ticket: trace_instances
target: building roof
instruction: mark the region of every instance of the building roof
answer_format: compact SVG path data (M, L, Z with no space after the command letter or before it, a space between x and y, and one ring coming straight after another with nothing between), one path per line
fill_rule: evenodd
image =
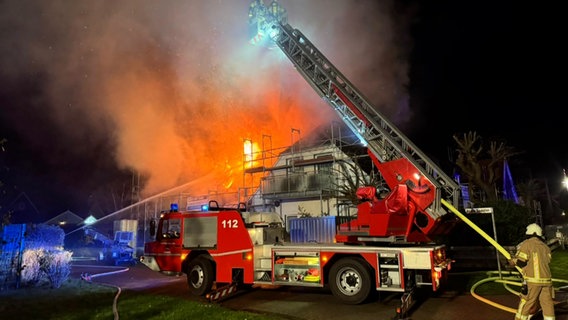
M12 202L4 208L2 208L2 212L6 212L8 216L9 221L14 224L33 223L40 223L41 215L33 202L24 191L13 198Z
M62 213L52 218L45 222L43 223L50 225L56 225L60 226L67 225L77 225L82 224L84 220L80 217L72 212L68 210L67 210Z

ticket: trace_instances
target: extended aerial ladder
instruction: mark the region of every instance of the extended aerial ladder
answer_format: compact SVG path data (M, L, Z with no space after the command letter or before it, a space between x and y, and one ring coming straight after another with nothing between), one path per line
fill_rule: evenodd
M249 14L249 26L254 32L250 42L259 45L263 42L278 46L285 54L308 83L337 113L344 122L367 147L369 155L379 170L390 189L390 193L380 200L374 187L361 188L357 193L362 202L358 207L357 219L340 225L337 238L339 242L373 242L384 241L429 242L436 236L448 233L457 220L442 206L442 198L457 207L459 195L459 185L446 174L368 101L365 97L316 47L302 32L290 26L287 22L287 12L274 0L266 7L262 0L251 2Z

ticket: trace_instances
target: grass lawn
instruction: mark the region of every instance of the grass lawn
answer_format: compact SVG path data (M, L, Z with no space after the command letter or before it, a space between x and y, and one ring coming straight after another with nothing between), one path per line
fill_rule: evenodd
M68 279L59 289L51 289L46 287L34 288L23 288L0 291L0 313L2 319L46 319L69 320L102 319L106 320L114 318L113 307L113 302L117 292L115 288L105 286L76 279ZM169 320L180 319L243 320L278 320L278 317L246 312L235 311L221 307L216 304L210 304L191 301L178 297L151 294L135 291L122 291L118 299L117 309L119 318L124 319L152 319Z
M112 307L117 289L75 279L68 279L59 289L50 289L45 287L35 288L24 288L0 291L0 313L3 319L48 319L69 320L102 319L106 320L114 318ZM283 320L273 315L265 315L246 312L238 312L223 308L216 304L210 304L191 301L179 297L163 296L135 291L122 292L118 300L118 314L121 319L154 319L167 320L182 319L237 320ZM472 286L478 282L490 276L498 276L494 273L480 272L467 273L451 275L449 279L448 289L468 293ZM553 252L552 272L554 279L562 279L564 282L555 282L555 287L566 286L568 279L568 250L559 249ZM478 287L475 292L481 295L502 294L510 294L501 283L489 282Z
M500 276L497 270L450 274L449 281L446 289L464 292L469 292L471 288L479 282L491 278L500 278ZM568 286L568 250L556 249L552 254L551 270L553 279L558 280L553 283L556 288ZM502 283L497 281L488 281L476 287L475 292L480 295L510 294ZM509 273L514 269L502 269L501 277L504 279L512 278L514 279L518 276ZM514 285L510 285L511 289L518 291L519 287Z

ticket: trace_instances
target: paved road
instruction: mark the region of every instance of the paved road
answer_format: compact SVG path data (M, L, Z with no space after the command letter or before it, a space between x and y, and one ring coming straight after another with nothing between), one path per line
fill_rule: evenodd
M376 301L361 305L350 306L338 303L328 290L323 289L282 287L275 289L255 289L220 302L222 306L234 309L283 315L291 319L306 320L350 319L365 320L392 319L395 315L395 309L399 302L399 296L382 294ZM81 273L89 272L93 277L91 281L119 286L124 290L134 290L185 297L189 300L199 301L204 299L189 295L185 276L171 276L151 271L143 265L137 265L128 269L111 267L97 268L73 265L71 277L80 277ZM476 299L467 292L455 292L449 291L437 297L431 297L416 305L408 319L415 320L429 320L433 319L456 320L476 319L491 320L510 320L515 317L512 313ZM516 308L517 296L511 295L485 297L492 301L507 308ZM568 310L565 302L557 307L557 320L568 320ZM538 320L543 318L536 315L532 320ZM562 300L566 302L565 295Z

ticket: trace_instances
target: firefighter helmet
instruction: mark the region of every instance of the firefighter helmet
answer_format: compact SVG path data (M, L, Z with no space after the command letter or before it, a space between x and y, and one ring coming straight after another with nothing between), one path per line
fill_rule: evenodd
M535 223L529 224L526 229L526 233L527 235L531 235L535 234L539 236L542 236L542 229L538 224Z

